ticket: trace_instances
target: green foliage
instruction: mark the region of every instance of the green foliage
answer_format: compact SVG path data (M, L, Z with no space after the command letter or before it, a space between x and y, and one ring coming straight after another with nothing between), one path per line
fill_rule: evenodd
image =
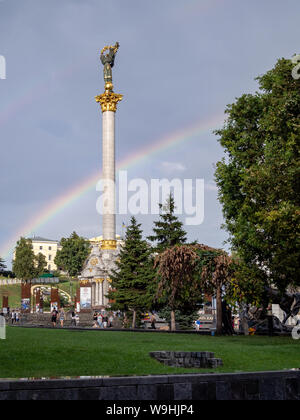
M6 266L4 263L5 262L0 256L0 273L1 273L5 270Z
M26 239L21 237L17 244L15 251L15 257L13 261L13 271L19 279L24 281L28 281L34 278L36 274L35 257L33 250L32 243L31 239Z
M159 281L157 297L163 299L168 307L173 311L180 310L184 308L195 309L200 301L202 300L202 293L199 287L199 281L195 274L195 269L197 262L197 255L192 247L187 245L177 245L166 250L162 253L158 255L155 261L155 266L157 269L157 277Z
M134 311L139 312L147 310L151 308L153 299L153 295L151 289L154 280L155 274L151 257L151 251L146 241L142 240L142 232L139 225L133 216L126 232L125 243L120 252L119 257L116 263L117 267L111 274L112 288L108 295L110 299L114 301L111 308L126 311Z
M174 199L171 194L165 205L159 203L160 211L160 220L154 222L155 227L153 228L154 234L148 237L149 240L157 243L154 251L162 252L166 249L173 246L183 244L186 242L186 232L182 229L183 225L174 214L175 210L175 203Z
M62 238L61 243L62 249L58 250L54 261L58 268L68 273L69 276L76 276L80 274L82 270L84 264L90 252L90 244L87 240L82 237L78 236L76 232L73 232L69 238Z
M220 136L220 142L228 156L218 163L215 176L219 191L219 198L222 205L227 229L230 235L229 241L239 257L240 263L237 273L238 294L248 300L256 300L252 293L260 293L264 285L273 283L283 292L289 285L300 286L299 262L300 258L299 243L299 233L300 210L299 201L300 179L299 150L300 128L300 81L293 79L291 74L293 66L290 60L281 59L272 70L258 78L260 91L253 95L244 95L227 107L227 121L223 128L216 133Z
M179 325L180 329L193 329L194 322L198 317L198 311L193 308L188 308L188 307L182 310L176 310L175 313L176 323ZM171 309L167 306L160 310L159 313L158 313L160 317L170 323L171 321Z
M38 277L42 275L44 273L47 266L47 263L46 258L43 254L39 253L35 258L36 271L35 276Z

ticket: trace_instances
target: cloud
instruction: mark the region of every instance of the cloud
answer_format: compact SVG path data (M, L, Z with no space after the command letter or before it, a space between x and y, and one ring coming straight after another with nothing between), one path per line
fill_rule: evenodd
M212 181L208 181L210 182L205 182L205 190L208 191L218 191L217 185Z
M175 172L183 172L187 169L186 168L182 163L178 162L169 162L166 161L162 162L162 167L164 171L168 173Z

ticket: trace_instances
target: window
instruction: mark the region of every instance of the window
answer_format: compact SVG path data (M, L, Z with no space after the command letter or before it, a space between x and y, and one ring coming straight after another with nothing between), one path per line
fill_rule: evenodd
M51 264L48 265L48 270L51 271Z
M49 250L52 250L52 248L53 247L49 246Z
M38 247L40 248L41 251L43 248L43 246Z
M51 255L49 255L48 258L49 261L51 261Z

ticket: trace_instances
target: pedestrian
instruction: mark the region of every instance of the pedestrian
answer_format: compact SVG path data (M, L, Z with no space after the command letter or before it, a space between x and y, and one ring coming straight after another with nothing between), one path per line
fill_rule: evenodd
M151 321L151 329L156 329L156 324L155 326L156 322L156 319L154 315L155 314L151 314L150 323Z
M273 317L272 304L269 304L267 308L267 314L268 326L268 330L269 336L273 336L274 331L273 326Z
M15 320L15 310L13 309L11 313L11 320L12 326L14 324Z
M198 318L195 322L196 331L198 331L196 332L200 331L201 326L201 322Z
M57 323L57 319L58 311L57 313L56 309L55 307L52 311L51 316L51 321L54 328L56 327Z
M18 323L19 323L20 317L19 311L17 310L16 309L15 316L15 322Z
M62 329L64 327L65 313L63 308L61 308L60 313L60 323Z
M112 313L109 318L109 327L112 328L113 326L113 324L114 318Z
M97 322L100 328L103 328L103 317L101 313L99 313L97 318Z
M77 312L75 318L76 326L79 326L80 320L78 313Z
M106 330L108 323L108 318L106 314L103 318L103 328L105 328Z
M98 313L95 311L93 315L93 328L98 328L98 321L97 323L98 319Z
M76 315L74 311L72 311L71 316L71 326L76 326Z

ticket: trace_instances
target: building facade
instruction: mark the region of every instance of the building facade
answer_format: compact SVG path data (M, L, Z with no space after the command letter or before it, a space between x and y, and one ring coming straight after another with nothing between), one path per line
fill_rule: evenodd
M55 257L56 257L57 251L61 249L60 242L56 240L52 240L40 237L33 237L32 239L31 237L33 247L33 251L36 256L40 253L44 255L46 259L47 265L47 270L51 271L49 272L56 271L57 267L54 261Z

